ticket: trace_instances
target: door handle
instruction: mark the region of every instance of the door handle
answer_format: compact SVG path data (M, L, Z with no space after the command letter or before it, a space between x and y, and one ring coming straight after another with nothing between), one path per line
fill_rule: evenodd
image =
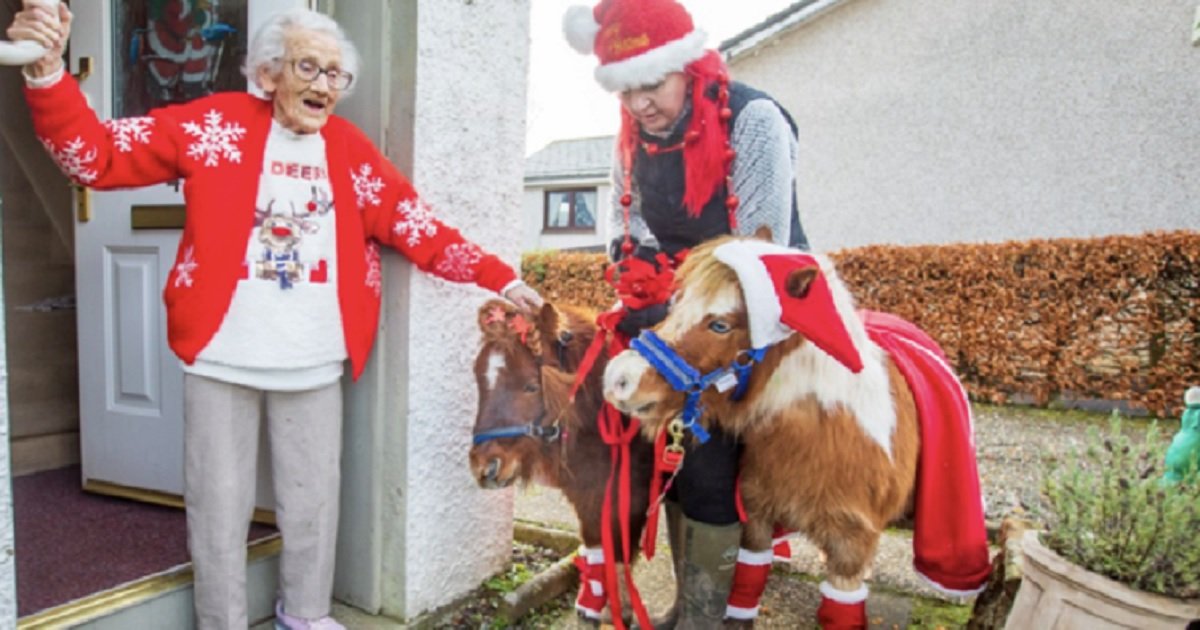
M90 221L92 217L91 190L85 186L73 185L74 193L74 203L78 222L85 223Z
M93 57L89 56L83 56L77 59L78 71L72 75L77 81L81 83L89 77L92 72L93 64Z

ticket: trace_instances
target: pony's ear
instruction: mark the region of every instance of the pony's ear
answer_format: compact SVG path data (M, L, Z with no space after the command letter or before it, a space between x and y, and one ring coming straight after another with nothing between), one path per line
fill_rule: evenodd
M549 365L558 365L557 353L553 350L553 344L557 342L561 343L559 336L559 325L564 315L551 302L545 302L537 315L536 326L538 335L543 342L541 348L544 362Z
M485 303L480 309L478 315L478 323L481 330L488 339L498 339L511 335L509 321L515 312L515 307L510 303L503 300L493 299Z
M767 225L761 225L754 233L754 237L767 242L773 242L773 234L771 228Z
M561 315L555 306L548 301L543 303L541 308L537 314L537 325L539 330L544 337L552 339L557 336L557 331Z
M819 272L817 267L809 266L796 269L790 272L787 277L785 287L788 295L794 298L802 298L806 297L811 287Z

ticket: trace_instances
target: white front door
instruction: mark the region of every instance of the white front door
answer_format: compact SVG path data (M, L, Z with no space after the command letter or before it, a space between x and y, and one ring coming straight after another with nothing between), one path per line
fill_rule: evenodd
M182 197L178 183L127 191L89 192L90 216L80 216L76 228L76 274L78 313L82 471L85 489L171 503L183 494L182 369L166 342L166 323L161 291L173 263L182 225ZM70 3L75 17L70 48L72 69L81 69L81 58L91 58L91 74L80 83L101 119L138 116L155 106L189 100L211 92L247 88L240 69L249 37L266 16L280 9L311 4L306 0L89 0ZM259 461L258 507L273 507L266 442L262 439Z

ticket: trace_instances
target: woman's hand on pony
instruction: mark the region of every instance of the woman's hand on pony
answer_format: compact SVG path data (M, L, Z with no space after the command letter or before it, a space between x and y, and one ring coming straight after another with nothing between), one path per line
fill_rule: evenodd
M523 282L518 281L504 291L503 296L523 311L531 314L537 312L541 307L543 303L542 297L533 289Z

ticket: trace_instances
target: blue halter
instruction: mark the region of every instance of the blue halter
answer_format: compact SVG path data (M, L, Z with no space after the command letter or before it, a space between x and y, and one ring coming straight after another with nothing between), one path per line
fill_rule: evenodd
M506 438L533 437L541 439L547 442L552 442L558 439L561 434L560 427L556 425L548 426L541 425L544 415L533 422L525 425L501 427L473 434L473 445L478 445L491 440Z
M718 368L703 376L651 330L644 330L629 346L643 356L676 391L683 392L686 396L682 416L684 428L692 431L701 444L707 442L711 435L697 421L702 414L703 407L700 403L701 393L710 386L715 386L719 393L735 387L731 398L735 401L741 400L748 387L750 373L754 365L762 360L766 347L741 351L729 366Z

